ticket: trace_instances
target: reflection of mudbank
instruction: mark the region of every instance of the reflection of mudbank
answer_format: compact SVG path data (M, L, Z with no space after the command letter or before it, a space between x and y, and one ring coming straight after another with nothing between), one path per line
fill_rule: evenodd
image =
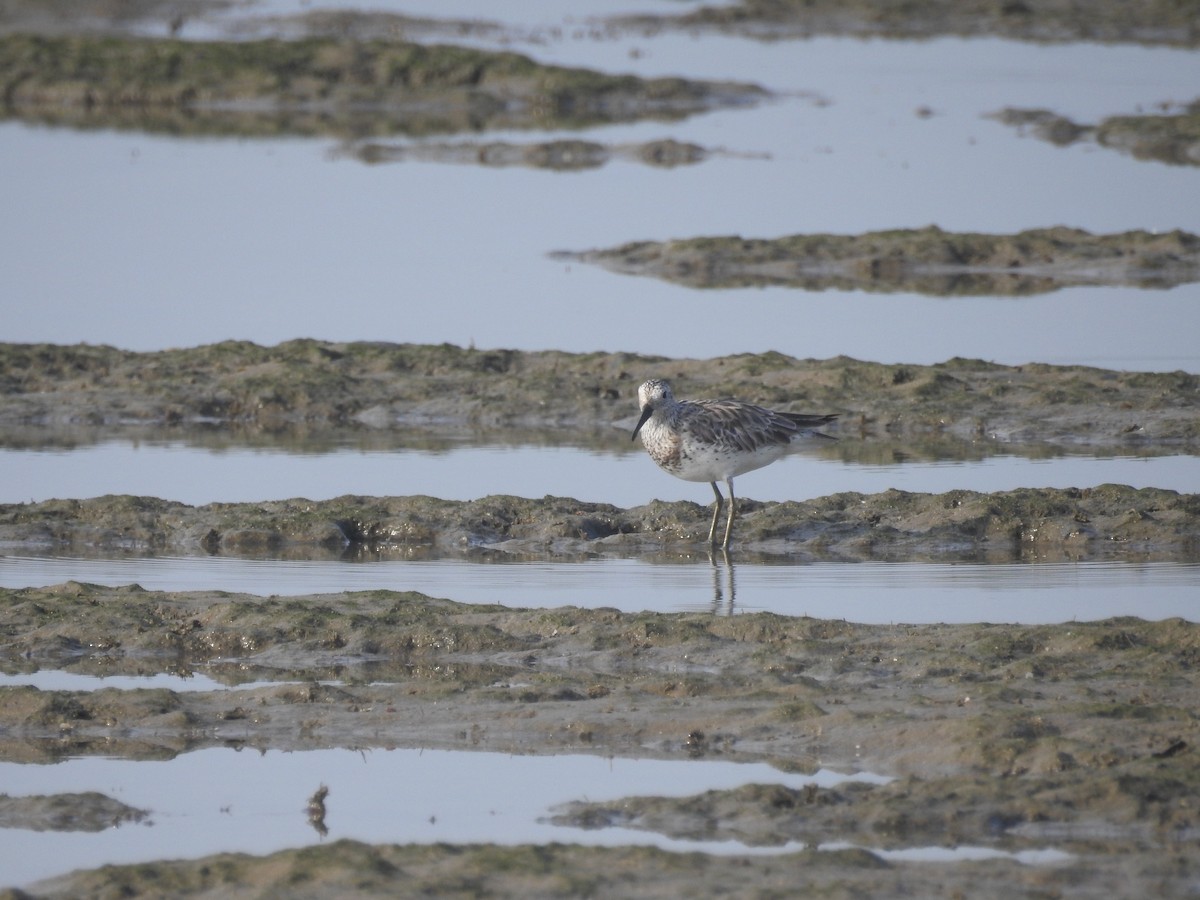
M678 16L635 15L608 19L609 26L652 33L662 29L715 29L767 40L831 35L917 39L948 35L1000 37L1043 42L1093 41L1195 46L1200 42L1200 24L1193 5L1172 0L1147 0L1132 5L1124 0L1102 0L1085 4L1016 0L998 3L991 0L921 0L893 4L876 0L738 0L732 3L709 6Z
M1178 230L1159 235L1140 231L1101 235L1063 227L1033 230L1007 235L946 232L933 226L922 229L864 233L860 235L807 234L771 239L747 239L739 237L703 237L663 242L641 241L612 248L559 254L555 257L595 263L620 273L652 276L698 288L731 288L772 285L815 291L831 289L918 293L939 296L966 295L1022 295L1048 292L1074 285L1126 285L1160 289L1200 279L1200 238Z
M11 34L0 39L0 84L4 117L88 127L114 127L185 133L248 134L334 134L349 137L506 128L556 128L649 118L671 120L718 107L758 102L766 93L753 85L691 81L680 78L643 79L540 64L519 54L399 42L355 42L321 39L295 41L197 42L106 37L45 38Z
M986 776L957 779L952 802L944 794L946 781L910 776L885 783L849 782L830 788L792 788L777 784L754 784L687 797L653 796L624 797L610 802L575 801L556 808L550 822L587 829L617 827L648 831L679 840L733 841L760 847L845 841L882 850L945 845L994 846L1015 852L1055 847L1068 853L1095 852L1120 853L1145 842L1195 846L1200 838L1185 811L1187 806L1164 797L1147 805L1148 793L1159 776L1151 774L1140 785L1105 793L1088 787L1096 777L1096 771L1067 762L1059 775L1046 777L1046 789L1074 799L1065 821L1051 821L1030 812L1028 796L1014 790L1009 779ZM786 713L792 718L818 720L827 713L815 704L792 703ZM1153 763L1154 752L1132 767L1161 774L1170 784L1178 767ZM1172 741L1166 738L1157 750L1169 759ZM1030 721L1026 726L1035 731L1042 727Z
M1150 160L1176 165L1200 166L1200 100L1195 100L1179 114L1110 116L1095 125L1079 124L1048 110L1006 108L989 116L1004 124L1018 127L1024 132L1059 146L1068 146L1076 142L1089 141L1130 155L1139 160Z
M711 152L697 145L666 139L631 145L609 145L583 140L562 140L525 144L502 142L424 143L404 145L388 145L377 143L363 143L347 150L344 155L351 155L369 164L412 161L481 165L491 167L523 167L568 171L599 168L615 158L629 160L665 168L697 163L707 158Z
M631 508L552 497L534 499L497 495L469 501L443 500L425 496L379 497L348 496L324 501L288 500L196 506L148 497L119 496L0 505L0 545L60 553L110 552L210 554L331 558L370 552L508 557L513 554L643 553L705 542L709 523L708 508L691 502L654 502ZM1194 559L1200 552L1200 507L1195 496L1164 490L1107 485L1088 489L1024 489L991 493L957 490L937 495L890 490L878 494L841 493L802 502L742 501L736 548L809 559L962 560L1072 559L1126 557L1133 553L1161 559Z
M0 793L0 828L39 831L78 832L100 832L121 824L141 822L149 815L146 811L136 809L98 792L87 792L15 797Z

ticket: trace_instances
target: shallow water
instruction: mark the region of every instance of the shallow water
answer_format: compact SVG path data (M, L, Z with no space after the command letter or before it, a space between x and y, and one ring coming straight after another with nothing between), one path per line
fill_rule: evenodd
M0 867L5 885L23 884L75 868L173 858L193 858L224 851L264 854L280 849L345 838L378 843L489 842L507 844L565 841L597 845L648 844L674 849L724 853L753 851L738 842L683 842L620 827L585 831L542 822L553 806L573 800L608 800L636 794L681 795L754 783L830 786L846 780L887 781L869 773L847 776L823 769L811 776L784 773L765 764L738 764L705 760L670 761L574 755L524 756L482 752L405 749L359 751L346 749L297 752L210 749L188 753L164 762L82 758L42 767L0 762L0 792L18 795L96 790L153 815L147 824L128 824L98 833L66 833L0 829ZM306 821L305 802L322 783L329 788L324 838Z
M498 493L528 497L559 496L632 508L656 499L711 503L712 493L704 483L688 483L666 475L622 435L625 452L546 446L459 446L435 452L402 448L372 450L344 447L323 452L230 445L212 449L182 443L111 440L72 449L0 449L0 466L7 475L0 485L0 504L120 494L153 496L194 505L304 497L315 501L350 494L369 496L419 494L464 501ZM905 459L901 450L895 463L863 464L839 460L832 445L823 455L804 451L736 479L739 496L763 500L801 500L846 491L874 493L892 489L936 493L959 489L988 492L1028 487L1088 487L1109 483L1192 492L1200 490L1200 456L1054 456L1047 458L1000 456L961 460Z
M626 611L711 611L718 614L761 611L872 623L1053 623L1131 615L1147 619L1178 617L1200 622L1200 565L1194 563L1116 562L1001 564L858 563L742 564L699 556L656 561L641 559L604 559L570 562L546 560L480 563L455 560L383 560L366 562L236 559L223 557L81 558L10 555L0 556L0 587L46 586L70 580L111 585L136 583L149 590L224 590L266 595L296 595L372 589L413 590L462 602L523 607L611 607Z
M7 123L0 126L8 206L22 215L0 217L7 340L104 343L144 350L245 337L265 344L308 335L330 340L376 339L530 349L613 350L696 357L770 350L802 357L849 356L887 362L933 363L960 355L1002 362L1084 363L1114 368L1199 371L1200 284L1161 291L1082 287L1029 298L941 298L773 288L703 291L549 259L550 251L613 246L630 240L730 234L767 237L799 232L845 233L936 224L946 229L1001 232L1061 224L1098 231L1200 229L1192 171L1087 147L1055 148L981 116L1003 106L1044 106L1087 120L1193 96L1195 58L1184 51L1101 45L1040 46L993 40L870 41L835 39L766 43L723 37L662 36L619 40L565 40L527 48L534 56L621 71L748 79L782 93L781 98L754 108L719 111L675 123L641 123L561 133L488 133L485 139L525 142L566 135L615 144L669 137L729 151L700 164L666 171L626 162L570 173L418 163L369 166L338 155L329 139L182 139L133 133L79 132ZM71 266L47 265L65 254Z

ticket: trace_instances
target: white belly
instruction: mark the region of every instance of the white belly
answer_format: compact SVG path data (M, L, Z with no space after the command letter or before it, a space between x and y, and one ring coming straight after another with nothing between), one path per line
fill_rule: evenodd
M677 470L667 469L685 481L710 482L723 481L770 464L786 454L790 446L781 444L773 444L750 451L720 449L704 446L685 447Z

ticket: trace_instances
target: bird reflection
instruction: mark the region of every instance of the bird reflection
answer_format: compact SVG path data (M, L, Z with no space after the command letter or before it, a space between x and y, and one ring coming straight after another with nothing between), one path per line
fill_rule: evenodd
M713 547L708 553L713 575L713 590L712 613L732 615L734 611L736 593L735 584L735 570L727 552L724 548ZM725 570L728 597L726 598L722 583L721 571Z
M325 821L326 809L325 800L330 790L322 783L317 790L309 799L306 808L308 824L323 838L329 833Z

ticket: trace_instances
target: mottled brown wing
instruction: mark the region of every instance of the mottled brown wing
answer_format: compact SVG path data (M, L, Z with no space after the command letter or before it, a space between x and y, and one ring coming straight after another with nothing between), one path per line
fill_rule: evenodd
M814 425L803 424L808 417L785 414L736 400L708 400L682 401L679 424L700 441L726 449L750 452L765 446L788 444L798 432ZM810 417L821 420L825 417Z

